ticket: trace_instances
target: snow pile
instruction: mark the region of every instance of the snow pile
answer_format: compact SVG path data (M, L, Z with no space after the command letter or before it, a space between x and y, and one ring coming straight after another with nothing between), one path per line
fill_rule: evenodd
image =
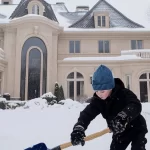
M47 101L44 99L39 98L35 98L35 99L30 100L26 102L26 104L22 107L25 109L43 109L48 107Z
M60 101L61 104L47 105L45 100L41 98L37 98L26 102L26 106L30 106L25 109L23 107L19 109L9 110L0 110L0 116L1 120L0 125L1 128L0 133L0 145L2 150L22 150L40 142L44 142L47 146L50 149L67 142L70 142L70 134L72 131L72 129L78 118L80 113L85 107L89 103L81 104L79 102L68 99ZM87 150L98 149L107 150L109 149L112 137L112 133L110 133L90 141L86 143L84 147L80 146L73 147L69 147L68 150ZM86 135L92 134L101 131L107 127L106 121L99 115L92 121L86 131ZM150 103L144 103L142 113L145 118L147 122L148 129L150 129ZM150 136L150 132L146 136L148 140L146 147L147 150L150 149L150 141L149 143ZM130 150L130 146L126 150Z

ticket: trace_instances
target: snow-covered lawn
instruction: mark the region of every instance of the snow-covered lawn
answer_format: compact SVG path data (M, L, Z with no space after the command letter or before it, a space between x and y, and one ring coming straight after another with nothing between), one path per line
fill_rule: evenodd
M77 102L70 100L66 100L64 105L56 104L52 106L48 106L41 98L35 100L35 103L31 102L26 105L26 107L17 108L14 110L0 110L0 150L22 150L37 143L42 142L46 144L48 148L52 148L59 145L70 141L70 135L72 128L78 117L80 112L88 104L81 104ZM110 133L103 136L93 140L86 143L84 147L80 146L66 148L69 150L94 150L98 149L105 150L109 150L109 146L111 142L111 133ZM86 131L86 135L93 134L91 133L97 132L106 128L106 123L104 119L99 115L89 126L89 127ZM150 129L150 103L143 103L143 110L142 114L143 114L147 121L148 126ZM150 149L150 133L147 134L148 141L147 146L147 150ZM130 146L129 146L127 150L130 150ZM39 100L42 103L38 103Z

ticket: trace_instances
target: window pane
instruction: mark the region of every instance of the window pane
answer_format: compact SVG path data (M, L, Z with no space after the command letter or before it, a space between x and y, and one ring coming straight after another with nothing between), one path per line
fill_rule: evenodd
M147 74L145 73L141 75L140 78L141 79L147 79Z
M74 72L73 72L69 74L67 78L68 79L74 79Z
M105 53L109 53L109 41L104 41Z
M2 72L0 72L0 81L2 78Z
M68 94L69 98L74 99L74 81L68 81Z
M1 90L2 84L1 80L0 83L0 96L2 93L2 88Z
M145 80L144 82L140 82L140 98L141 102L148 102L148 97L147 86L147 82Z
M142 40L138 40L137 43L137 49L142 49L143 48L142 44Z
M75 53L80 53L80 41L75 41Z
M84 93L84 81L77 81L77 96L82 96Z
M130 89L130 76L128 74L126 77L126 88Z
M131 40L131 49L136 49L136 40Z
M31 99L36 98L40 96L41 80L40 78L41 74L41 54L39 50L35 48L33 48L29 53L29 60L28 69L29 67L28 72L28 99Z
M32 14L39 14L39 6L38 5L34 5L32 8Z
M74 53L74 41L69 41L69 51L70 53Z
M83 75L81 73L77 72L77 78L83 78Z
M102 26L105 27L106 25L106 19L105 18L107 17L103 16L102 17Z
M103 53L103 41L99 41L99 53Z
M101 26L101 16L98 16L98 26Z

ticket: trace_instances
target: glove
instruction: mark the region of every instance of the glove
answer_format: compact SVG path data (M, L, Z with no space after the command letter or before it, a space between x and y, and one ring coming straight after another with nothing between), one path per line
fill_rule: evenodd
M84 140L85 134L84 130L85 131L84 127L80 126L82 125L79 125L75 126L72 133L71 134L71 142L73 146L78 145L82 144L80 145L84 146L85 142Z
M110 129L114 134L114 135L124 132L129 122L129 118L125 112L123 111L122 111L119 113L118 114L108 125Z

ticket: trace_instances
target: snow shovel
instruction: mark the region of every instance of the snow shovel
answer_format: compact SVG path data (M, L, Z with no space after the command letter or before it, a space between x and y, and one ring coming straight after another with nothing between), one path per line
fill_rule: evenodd
M67 142L69 143L65 143L58 146L54 148L50 149L48 149L45 143L40 143L35 145L31 148L24 149L27 150L61 150L69 147L72 146L71 142ZM110 132L109 128L107 128L101 131L90 135L85 137L84 139L85 141L89 141L101 136L107 133L111 133Z

